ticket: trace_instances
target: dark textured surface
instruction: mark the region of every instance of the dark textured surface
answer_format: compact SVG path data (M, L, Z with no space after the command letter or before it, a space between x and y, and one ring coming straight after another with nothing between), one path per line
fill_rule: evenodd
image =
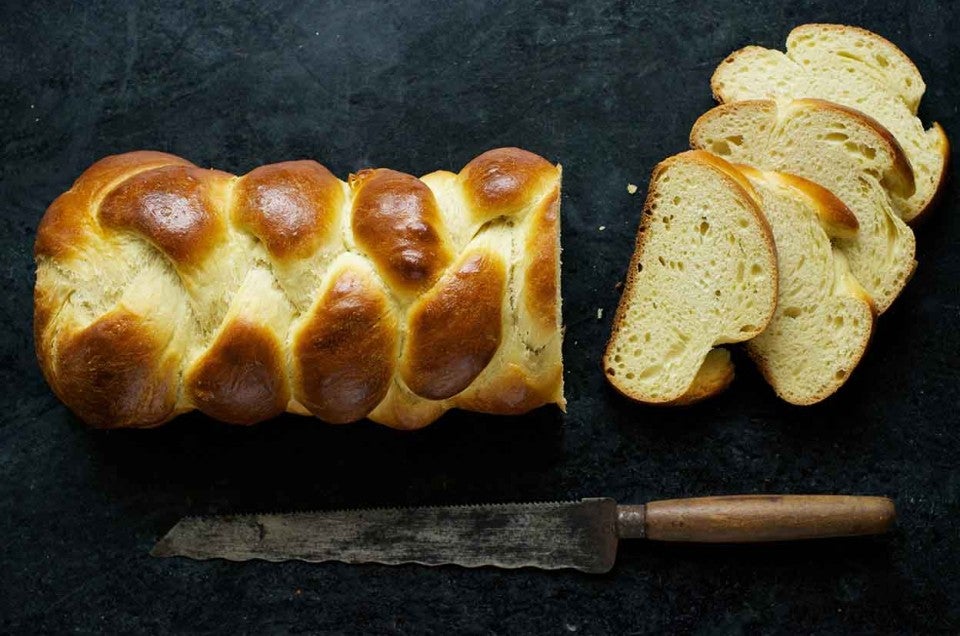
M821 406L801 410L779 402L741 355L734 387L719 399L684 411L632 406L606 387L598 362L632 245L645 182L656 161L685 147L689 125L712 104L707 82L714 66L731 50L751 42L779 48L791 26L813 20L859 24L885 34L913 57L929 83L920 113L959 135L960 9L954 2L842 2L687 2L447 3L165 2L4 3L0 11L0 113L2 132L0 271L3 287L0 341L0 631L320 631L518 633L946 631L960 631L960 429L958 425L960 333L960 197L952 180L940 207L918 232L919 270L901 298L880 321L873 346L845 389ZM452 414L422 433L404 434L366 424L335 428L292 416L251 429L233 428L190 415L158 431L105 433L85 430L48 391L35 364L31 338L32 240L41 212L87 165L107 154L139 148L165 149L201 164L241 173L265 162L316 157L339 175L375 164L417 173L460 166L486 148L512 143L564 163L563 233L568 414L546 409L521 419ZM748 548L626 545L609 575L444 568L208 562L149 558L155 539L187 513L529 500L608 495L629 503L652 498L747 492L836 492L892 495L902 516L897 534L884 538ZM625 193L628 181L642 186L634 197Z

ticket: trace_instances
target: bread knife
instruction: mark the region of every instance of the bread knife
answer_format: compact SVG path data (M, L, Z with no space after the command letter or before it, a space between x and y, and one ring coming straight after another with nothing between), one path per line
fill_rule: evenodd
M678 542L733 543L783 541L877 534L889 531L896 516L893 501L884 497L827 495L739 495L655 501L644 505L619 505L611 498L592 498L566 502L480 505L193 517L182 518L152 549L152 556L209 559L326 562L441 565L452 564L468 567L490 566L509 568L575 569L590 573L605 573L613 567L620 538Z

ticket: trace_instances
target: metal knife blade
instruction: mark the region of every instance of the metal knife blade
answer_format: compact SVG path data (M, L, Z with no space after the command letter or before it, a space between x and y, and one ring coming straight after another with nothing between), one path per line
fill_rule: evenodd
M616 502L606 497L567 502L390 509L346 510L342 511L184 518L153 547L152 556L182 556L198 559L220 558L237 561L260 559L271 561L299 560L310 562L337 561L349 563L416 564L430 565L453 564L468 567L491 566L514 568L529 566L547 569L571 568L592 573L608 572L614 565L618 543Z

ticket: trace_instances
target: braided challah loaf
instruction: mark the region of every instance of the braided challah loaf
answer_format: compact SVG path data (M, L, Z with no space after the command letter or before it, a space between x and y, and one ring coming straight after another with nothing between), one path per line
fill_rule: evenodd
M339 423L369 418L395 428L422 428L453 407L489 413L517 414L551 402L563 407L559 278L560 167L521 149L503 148L479 155L458 174L438 170L420 179L387 169L363 170L344 183L315 161L298 161L262 166L241 177L198 167L181 158L157 152L136 152L109 157L93 165L46 211L36 239L35 340L40 367L57 396L83 420L96 427L150 427L194 409L226 422L250 425L288 411Z

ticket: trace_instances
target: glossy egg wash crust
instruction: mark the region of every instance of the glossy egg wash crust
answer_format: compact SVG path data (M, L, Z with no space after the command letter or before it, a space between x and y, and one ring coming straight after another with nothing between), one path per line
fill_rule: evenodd
M387 169L364 170L342 182L316 161L295 161L263 166L243 176L198 167L176 156L147 151L111 156L96 163L46 210L36 239L35 340L40 367L57 396L82 420L95 427L151 427L195 408L226 423L252 424L288 411L340 424L366 418L396 428L420 428L453 407L495 414L518 414L551 402L563 406L559 269L561 168L518 148L501 148L479 155L457 174L440 170L420 178Z

